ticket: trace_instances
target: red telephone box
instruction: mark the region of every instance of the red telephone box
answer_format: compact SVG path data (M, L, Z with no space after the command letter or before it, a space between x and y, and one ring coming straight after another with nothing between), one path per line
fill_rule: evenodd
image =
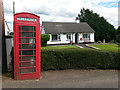
M17 79L35 79L40 78L40 73L41 68L40 66L41 60L40 56L41 58L41 47L40 43L41 45L40 38L40 24L39 19L40 17L34 14L30 13L22 12L24 13L18 13L14 14L14 78Z

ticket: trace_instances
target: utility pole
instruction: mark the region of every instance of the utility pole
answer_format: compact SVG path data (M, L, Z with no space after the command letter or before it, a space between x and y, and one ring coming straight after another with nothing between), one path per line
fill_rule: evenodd
M2 69L1 69L3 74L4 73L7 72L7 57L6 57L6 39L5 39L5 26L4 26L4 8L3 8L3 0L0 0L0 58L2 62L0 62L0 66L2 66ZM0 68L1 68L1 67Z
M13 0L13 14L15 14L15 2Z

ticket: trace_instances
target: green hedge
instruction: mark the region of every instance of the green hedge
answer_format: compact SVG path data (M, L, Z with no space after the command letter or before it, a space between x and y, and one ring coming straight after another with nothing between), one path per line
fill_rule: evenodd
M41 46L46 46L47 45L47 41L49 41L50 37L50 35L46 34L41 34Z
M66 49L46 50L42 50L42 61L41 59L42 65L41 63L42 70L49 70L54 69L54 70L71 69L88 69L92 68L97 69L118 69L120 66L120 57L117 56L119 56L117 52L109 52L96 50L86 49L81 49L78 48L74 49Z
M120 69L120 51L119 53L117 52L110 52L98 50L91 49L87 49L71 48L69 48L64 49L57 49L51 50L47 49L46 51L46 49L42 49L41 54L41 67L42 71L51 70L56 70L73 69ZM11 55L13 59L13 52L11 52ZM13 66L13 63L12 64Z

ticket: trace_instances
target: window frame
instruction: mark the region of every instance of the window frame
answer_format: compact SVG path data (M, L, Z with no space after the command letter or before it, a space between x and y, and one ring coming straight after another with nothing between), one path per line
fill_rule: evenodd
M65 41L71 41L71 34L66 34L66 35L67 40Z
M51 36L51 38L52 36L51 41L61 41L61 35L60 34L52 34ZM56 39L53 39L53 35L55 36L56 35Z
M89 39L90 41L90 33L86 33L82 34L83 39ZM87 36L84 36L85 35Z

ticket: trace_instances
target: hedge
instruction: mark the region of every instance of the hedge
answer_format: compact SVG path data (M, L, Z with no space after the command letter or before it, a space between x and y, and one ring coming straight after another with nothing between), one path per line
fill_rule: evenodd
M47 46L47 41L49 41L50 37L50 35L46 34L41 34L41 46Z
M72 69L118 69L120 66L120 57L117 56L119 56L117 52L110 52L97 50L85 49L79 49L75 48L77 49L66 49L46 50L42 50L41 61L41 67L43 71L48 70L55 70Z
M42 49L41 52L41 69L42 71L51 70L56 70L73 69L120 69L120 51L119 53L117 52L110 52L98 50L91 49L87 49L71 48L67 49L69 48L65 49L60 49L50 50ZM11 55L13 59L13 51L11 54ZM13 63L12 64L13 66Z

